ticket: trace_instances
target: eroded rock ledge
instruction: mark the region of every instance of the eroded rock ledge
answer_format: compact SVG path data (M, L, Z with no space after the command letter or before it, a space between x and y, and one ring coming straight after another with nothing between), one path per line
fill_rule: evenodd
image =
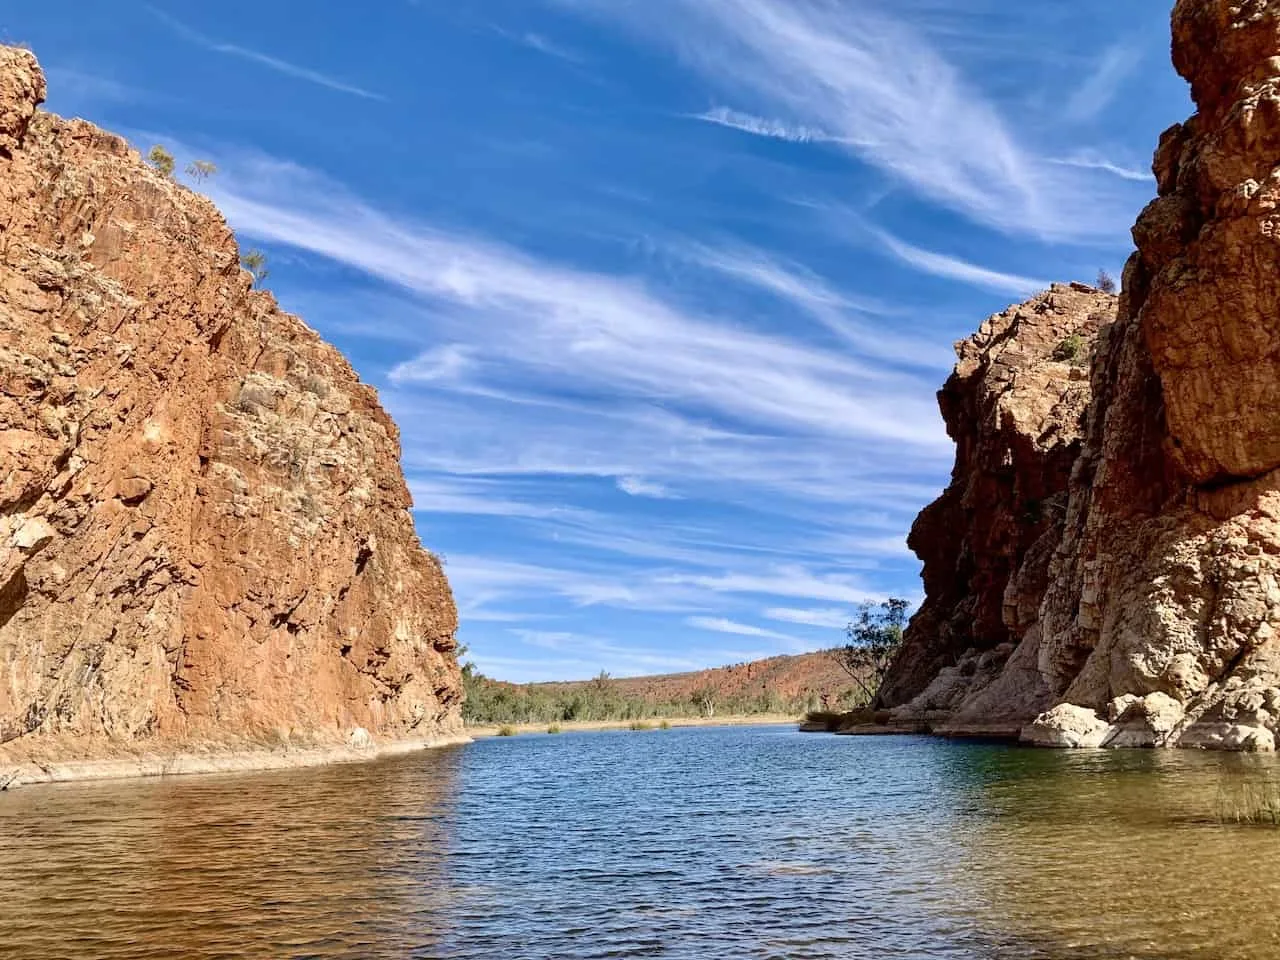
M0 775L17 765L294 745L319 753L334 745L362 749L459 733L461 686L455 655L456 610L439 562L420 547L410 515L396 427L339 353L250 283L231 232L210 202L152 170L122 140L85 123L39 112L46 83L32 54L0 47Z
M1180 0L1173 14L1173 62L1192 87L1198 113L1162 136L1154 165L1159 195L1139 218L1115 321L1102 327L1094 351L1089 402L1061 516L1022 557L1003 539L991 551L988 528L1022 503L1006 496L999 507L962 511L962 569L952 575L938 557L958 553L929 532L929 516L951 509L957 486L922 516L912 541L925 560L929 601L911 626L911 644L885 692L898 718L926 718L944 732L1019 732L1026 741L1048 745L1177 746L1274 750L1280 713L1280 418L1280 273L1276 210L1280 192L1280 1ZM952 428L985 448L1002 441L987 419ZM963 488L986 483L961 442L956 481ZM1028 401L987 373L980 387L1018 408ZM1014 489L1039 477L1039 460L1009 462ZM955 617L973 610L971 630L955 627ZM991 617L996 594L1003 596L998 622ZM1030 443L1040 423L1032 421L1024 438ZM980 335L970 348L987 357Z

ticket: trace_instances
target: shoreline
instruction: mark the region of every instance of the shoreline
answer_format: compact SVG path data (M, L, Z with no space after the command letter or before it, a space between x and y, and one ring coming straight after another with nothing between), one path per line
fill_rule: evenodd
M464 731L430 738L393 741L361 748L345 745L289 749L271 748L211 749L207 752L152 752L94 759L79 759L42 762L34 759L0 761L0 792L26 786L45 784L138 779L298 769L345 763L362 763L434 749L469 744L473 739Z
M548 735L548 727L559 726L561 733L611 731L617 730L631 732L631 723L636 722L649 724L652 731L657 731L664 720L673 728L682 727L744 726L759 725L766 726L799 725L804 718L785 714L760 714L756 715L730 715L722 717L683 717L651 718L635 721L550 721L542 723L507 724L480 724L464 727L464 733L474 739L484 739L498 736L498 731L504 727L511 727L517 735L541 734ZM633 732L652 732L642 730Z

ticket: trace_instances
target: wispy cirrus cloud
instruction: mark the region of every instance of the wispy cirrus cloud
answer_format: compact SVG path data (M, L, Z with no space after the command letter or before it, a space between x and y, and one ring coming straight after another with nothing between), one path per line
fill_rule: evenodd
M636 476L625 476L618 478L616 482L619 489L630 496L637 497L645 497L657 499L678 499L678 495L674 494L670 489L662 484Z
M585 57L580 53L550 38L542 33L531 31L512 31L496 25L491 27L495 33L513 42L543 55L578 65L585 63Z
M510 484L477 478L435 477L409 476L409 486L415 512L540 519L574 519L585 522L593 522L597 517L592 512L571 506L510 499Z
M1049 286L1047 281L1010 274L986 268L959 258L918 247L901 240L884 231L871 229L871 234L879 246L903 263L926 274L957 281L974 286L1020 297L1026 297Z
M685 622L696 629L725 634L783 641L799 649L809 649L812 645L784 633L720 617L695 616L687 618Z
M522 656L475 656L476 663L483 671L521 682L553 681L568 678L585 679L606 668L613 677L648 675L661 672L684 672L719 666L729 662L758 659L778 654L778 649L708 649L678 653L672 650L637 644L625 644L578 632L516 629L509 632L520 641Z
M566 566L554 566L475 555L450 555L446 566L450 582L464 604L490 608L496 603L554 596L578 607L600 607L651 612L688 612L706 608L706 596L681 585L666 583L655 577L639 577L629 568L620 566L579 569Z
M712 573L670 572L669 566L596 565L593 569L557 567L478 555L449 555L446 568L451 582L465 604L490 608L495 602L555 594L583 607L597 606L660 612L687 611L692 616L706 616L724 606L723 594L844 603L881 602L885 595L869 590L849 575L820 571L798 564L758 565L754 568Z
M720 106L698 114L690 115L695 119L758 136L796 143L818 143L835 142L840 139L819 129L756 116Z
M842 631L853 619L853 614L846 609L836 608L802 609L776 607L767 609L762 613L765 618L777 621Z
M145 5L148 10L177 34L192 43L212 52L252 62L281 74L339 92L371 100L386 100L386 97L327 74L293 63L263 52L235 44L220 41L207 36L167 13L149 5Z
M1119 164L1094 151L1085 150L1063 158L1054 158L1049 161L1060 165L1105 172L1125 180L1136 182L1154 183L1154 176L1150 170Z
M802 566L788 564L776 566L765 572L734 572L717 575L677 575L659 578L660 583L689 586L718 593L749 594L851 603L879 602L885 598L845 575L816 573Z
M677 252L689 260L778 298L805 314L863 355L915 367L946 369L955 362L950 352L919 336L905 336L892 329L892 320L896 312L894 308L873 298L852 296L831 286L827 281L799 265L785 262L760 250L741 244L714 247L690 243Z
M1130 215L1129 200L1086 171L1051 164L1011 126L999 107L921 32L911 27L907 14L917 8L927 15L929 4L909 2L905 9L866 0L837 4L812 0L673 0L664 4L622 4L604 0L555 0L564 6L622 22L642 35L675 49L684 61L722 89L756 101L770 112L783 116L779 128L822 130L858 158L928 199L1003 232L1052 240L1108 237L1123 229ZM1097 102L1115 67L1090 90L1082 91L1081 106Z
M1141 60L1141 48L1131 43L1121 42L1108 47L1102 54L1094 69L1067 101L1064 113L1067 118L1076 122L1090 121L1102 114L1116 98L1122 85L1136 70Z
M349 196L337 186L287 164L258 162L231 187L229 177L209 188L233 222L247 235L317 253L450 308L433 333L436 344L390 371L392 383L429 385L470 373L472 387L486 389L476 377L500 371L500 382L488 385L496 392L518 389L555 394L557 384L573 382L577 390L596 389L610 398L610 404L656 401L694 413L712 414L750 430L801 430L812 434L901 443L935 451L946 448L926 381L856 356L829 353L792 338L762 334L715 318L658 295L633 279L575 270L534 258L512 248L434 227L393 219Z
M538 33L532 32L526 32L520 36L520 42L526 46L543 54L574 63L583 63L582 56Z

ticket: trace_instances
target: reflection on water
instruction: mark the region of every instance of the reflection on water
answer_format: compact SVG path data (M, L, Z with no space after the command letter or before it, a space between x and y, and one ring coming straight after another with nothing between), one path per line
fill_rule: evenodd
M406 765L345 766L297 772L32 788L0 795L0 956L100 958L141 957L407 956L414 948L434 957L441 900L449 888L444 869L460 755L444 753L431 757L430 775Z
M1276 781L1280 774L1274 757L1179 752L1045 752L999 751L987 756L983 788L973 793L966 804L968 881L986 938L995 942L1016 938L1041 945L1041 957L1280 958L1280 922L1271 906L1280 892L1280 829L1216 824L1219 813L1229 813L1242 785Z
M165 781L28 788L0 796L0 957L646 957L873 958L1259 960L1280 956L1280 922L1272 907L1280 888L1280 830L1216 825L1224 793L1240 783L1280 778L1273 758L1186 753L1058 753L916 739L801 736L779 727L584 734L502 739L364 766Z

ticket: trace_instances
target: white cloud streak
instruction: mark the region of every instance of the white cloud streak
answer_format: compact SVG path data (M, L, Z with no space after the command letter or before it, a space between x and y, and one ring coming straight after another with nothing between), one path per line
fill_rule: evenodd
M625 476L617 479L617 486L622 492L634 497L644 497L656 499L678 499L678 495L673 494L665 485L634 476Z
M955 363L952 353L917 337L902 336L890 329L896 319L892 308L871 298L855 297L835 289L824 280L799 265L784 263L762 251L742 245L714 247L693 244L680 251L686 259L770 294L810 317L860 354L914 367L948 369ZM870 316L877 320L874 324L867 321Z
M527 32L519 38L522 44L543 54L577 64L583 63L582 58L577 54L537 33Z
M733 635L779 640L800 647L807 647L804 641L783 633L734 621L726 618L718 617L695 616L687 618L685 622L690 626L700 630Z
M914 246L883 231L872 230L872 235L881 247L903 263L926 274L958 281L968 285L1025 298L1049 286L1049 282L996 271L947 255Z
M1067 119L1077 122L1092 121L1102 114L1115 99L1122 85L1136 71L1142 53L1138 48L1126 43L1118 43L1105 50L1094 70L1067 101L1064 113Z
M1050 161L1055 164L1082 169L1102 171L1128 181L1154 184L1154 175L1148 170L1117 164L1096 153L1086 151L1064 158L1057 158Z
M722 575L677 575L658 579L660 583L692 586L717 593L735 593L797 598L831 602L861 603L883 601L883 596L867 589L847 576L818 574L798 565L780 565L765 573L730 573Z
M428 385L457 378L470 368L481 378L485 370L502 371L499 382L471 381L476 390L510 390L514 381L540 393L566 382L622 400L657 402L720 417L753 429L800 431L811 436L856 438L937 450L944 446L928 382L853 357L836 355L787 338L766 335L703 316L657 296L633 280L574 270L531 258L510 248L421 225L394 221L296 168L262 163L249 179L259 185L261 197L224 186L229 177L210 189L234 224L250 236L307 250L354 267L451 309L454 326L435 331L446 339L391 372L392 383Z
M593 522L598 518L593 512L570 506L514 500L507 497L508 486L491 480L440 477L428 478L410 476L409 486L415 512L495 516L540 519L573 519L585 522Z
M235 44L218 41L207 36L159 9L147 6L148 10L181 37L209 51L255 63L281 74L339 92L371 100L386 100L384 96L315 70L292 63L266 53Z
M803 609L787 608L769 608L764 611L763 616L772 620L834 630L843 630L853 619L853 614L848 610L837 608Z
M755 116L721 106L710 109L704 113L690 115L694 119L762 137L796 143L820 143L833 142L839 139L818 129Z
M1053 240L1113 237L1132 215L1131 200L1084 172L1045 162L1037 149L1018 137L996 105L907 20L907 10L867 0L837 4L818 0L673 0L660 4L620 3L609 0L558 0L561 4L617 20L671 48L718 87L744 99L752 96L767 112L784 115L780 128L824 130L854 155L925 197L1003 232Z

